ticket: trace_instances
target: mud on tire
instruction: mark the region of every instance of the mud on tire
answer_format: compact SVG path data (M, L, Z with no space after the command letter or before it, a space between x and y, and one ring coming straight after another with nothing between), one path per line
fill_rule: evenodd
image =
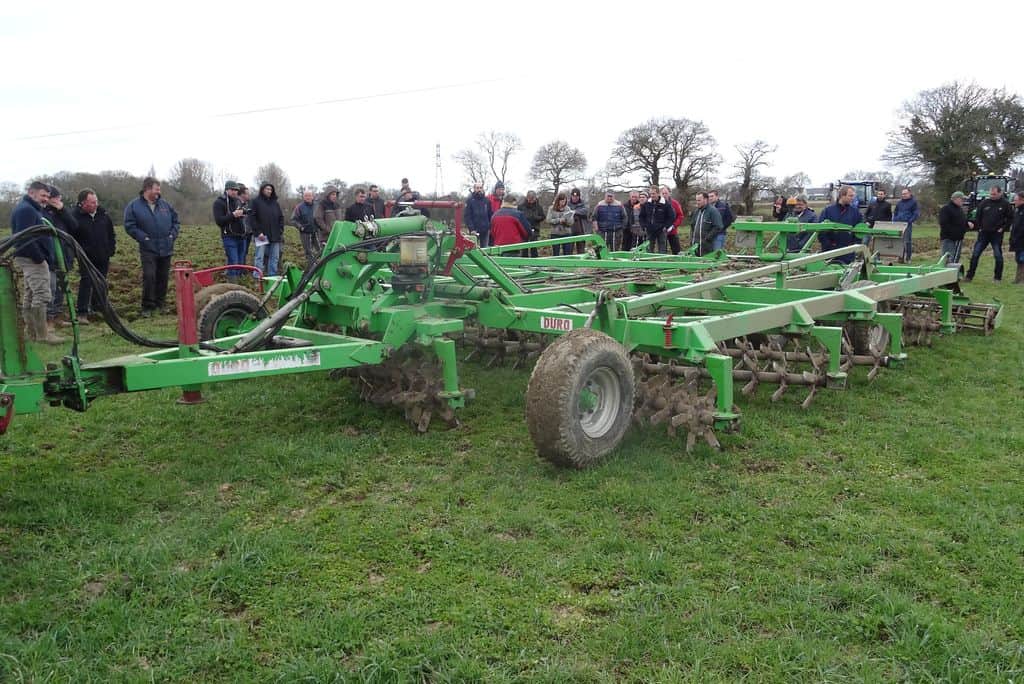
M595 330L579 329L559 338L542 353L531 375L526 394L526 419L530 434L539 455L557 465L583 469L596 463L618 445L630 426L635 394L635 384L632 367L626 350L612 338Z
M248 288L236 283L216 283L209 286L201 288L196 294L194 299L196 313L201 312L212 299L217 296L230 291L249 291Z

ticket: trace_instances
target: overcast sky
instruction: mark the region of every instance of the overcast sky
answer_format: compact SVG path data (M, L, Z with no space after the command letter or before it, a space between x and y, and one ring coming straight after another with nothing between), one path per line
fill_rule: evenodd
M539 145L560 138L584 151L593 174L605 164L618 133L653 116L689 117L708 125L726 162L719 175L727 178L737 145L760 138L778 146L768 173L781 177L802 170L821 185L852 169L876 169L899 107L916 92L958 79L1024 93L1024 72L1014 66L1016 31L1008 24L981 33L989 40L1003 35L1007 41L978 44L962 22L972 14L964 3L892 2L813 3L779 2L660 3L536 2L505 3L345 2L255 3L88 3L76 2L6 3L0 11L0 53L5 68L0 93L3 117L0 179L21 184L40 173L121 169L141 175L153 166L161 177L182 157L197 157L242 181L251 183L257 166L275 160L297 185L338 178L396 187L405 175L421 193L435 190L435 144L441 144L444 190L464 190L464 176L450 156L486 129L519 134L526 149L511 160L512 189L526 190L529 163ZM234 113L281 107L289 109L247 114Z

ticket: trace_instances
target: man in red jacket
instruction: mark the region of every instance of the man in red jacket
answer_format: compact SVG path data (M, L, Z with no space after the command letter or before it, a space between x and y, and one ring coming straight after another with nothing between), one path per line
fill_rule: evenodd
M500 209L492 216L490 232L491 244L495 246L517 244L529 240L531 228L529 222L523 213L517 207L515 195L504 196Z
M675 219L672 225L667 231L667 237L669 245L673 255L679 254L682 251L678 233L679 226L681 225L685 217L682 206L676 199L671 196L671 192L667 185L661 185L660 190L661 196L670 202L675 212Z

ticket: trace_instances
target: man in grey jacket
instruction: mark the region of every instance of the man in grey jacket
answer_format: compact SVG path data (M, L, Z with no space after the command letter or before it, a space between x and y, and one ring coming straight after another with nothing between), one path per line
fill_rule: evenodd
M697 255L702 256L717 249L716 245L720 240L719 236L725 236L725 229L720 211L711 203L708 192L701 192L696 195L697 210L694 212L691 224L691 234L690 239L691 245L697 245Z

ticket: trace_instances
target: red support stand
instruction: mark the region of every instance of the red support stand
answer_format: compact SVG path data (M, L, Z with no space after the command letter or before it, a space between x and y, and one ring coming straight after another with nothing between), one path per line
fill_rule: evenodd
M184 358L194 355L193 348L199 343L197 327L195 304L195 293L193 283L193 272L191 263L187 261L177 261L174 265L178 327L179 355ZM192 386L183 388L182 396L176 402L180 404L191 405L204 402L199 386Z

